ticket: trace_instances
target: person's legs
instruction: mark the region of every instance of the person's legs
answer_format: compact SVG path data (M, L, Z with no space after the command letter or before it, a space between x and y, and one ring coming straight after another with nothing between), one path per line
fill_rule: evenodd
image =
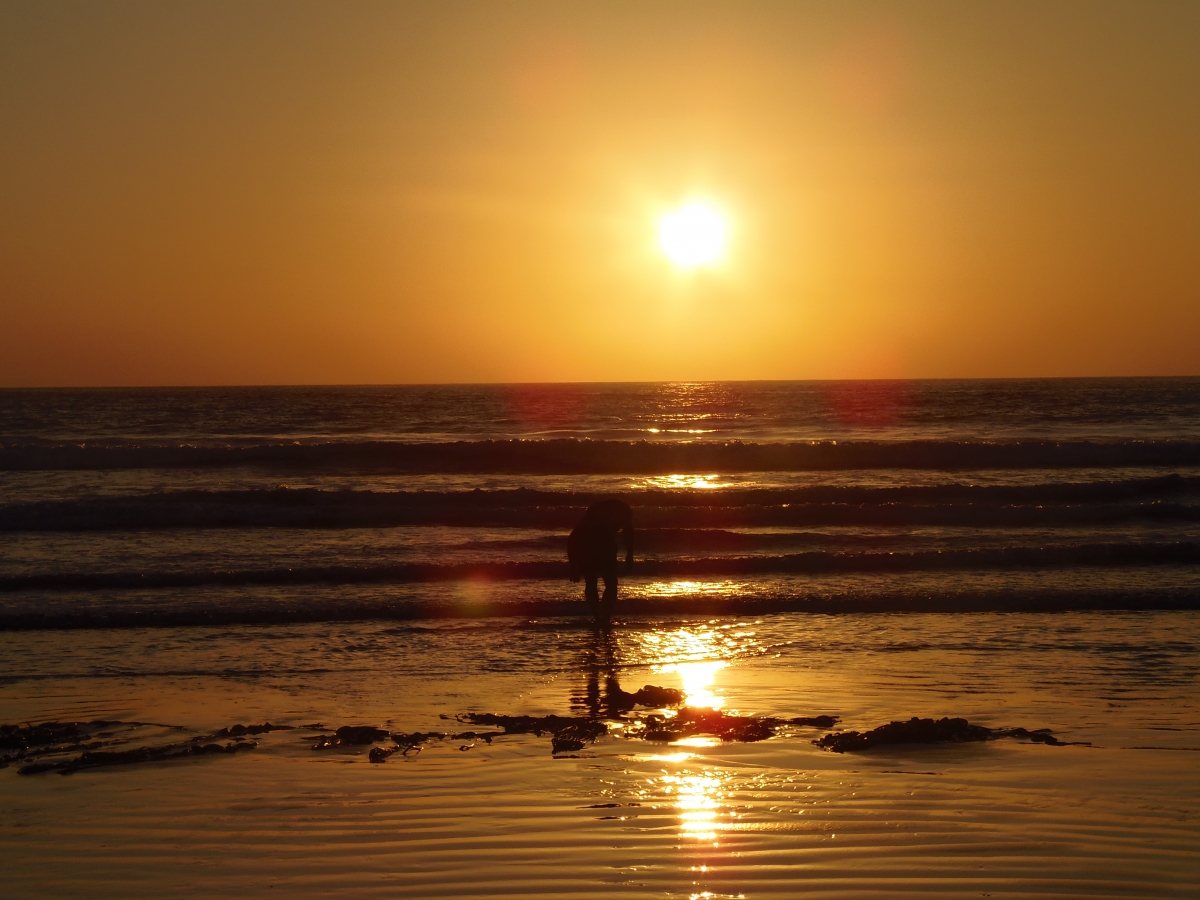
M602 574L605 585L605 589L603 597L600 603L604 624L607 625L615 608L617 596L618 580L615 568Z
M598 576L590 573L585 576L585 599L590 611L598 623L601 615L600 600L598 589Z

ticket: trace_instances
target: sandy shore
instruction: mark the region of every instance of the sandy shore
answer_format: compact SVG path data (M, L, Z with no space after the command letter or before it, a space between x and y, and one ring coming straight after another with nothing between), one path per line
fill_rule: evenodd
M256 750L229 755L31 777L0 770L0 856L8 897L274 895L283 890L397 896L560 896L733 897L788 896L1194 896L1200 859L1200 614L1139 614L816 616L625 622L610 644L571 623L512 621L0 634L0 722L106 718L187 726L184 735L249 722L379 725L393 731L465 729L440 717L463 712L581 715L617 681L628 691L649 683L683 688L695 702L746 715L839 715L839 729L864 729L909 716L961 716L988 726L1049 727L1070 747L1007 739L973 744L887 747L855 754L824 753L811 742L825 730L786 725L772 740L736 744L703 737L671 744L622 737L620 727L577 753L552 756L549 736L524 735L428 742L421 752L371 765L365 746L313 751L310 728L260 734ZM173 739L147 729L141 741Z

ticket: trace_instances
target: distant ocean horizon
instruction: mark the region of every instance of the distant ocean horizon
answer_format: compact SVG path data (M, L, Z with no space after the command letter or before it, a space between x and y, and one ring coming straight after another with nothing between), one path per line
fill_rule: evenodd
M634 506L637 564L623 585L619 614L791 611L1200 608L1200 377L957 380L61 389L0 390L0 628L171 626L350 619L583 614L578 588L567 580L565 536L589 503L601 495L618 495Z

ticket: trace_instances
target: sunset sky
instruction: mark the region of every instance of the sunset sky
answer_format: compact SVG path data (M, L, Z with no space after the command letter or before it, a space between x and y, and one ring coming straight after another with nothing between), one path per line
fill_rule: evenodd
M0 386L1200 374L1200 2L704 3L4 2L0 22ZM712 247L694 258L670 250L671 212L698 208Z

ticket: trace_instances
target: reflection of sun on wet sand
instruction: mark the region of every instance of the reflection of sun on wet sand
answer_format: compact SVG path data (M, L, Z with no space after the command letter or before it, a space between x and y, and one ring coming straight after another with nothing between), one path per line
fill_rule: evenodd
M153 896L167 878L195 893L275 894L281 888L327 883L344 890L412 897L525 893L721 897L792 896L799 882L818 894L899 895L936 869L941 888L954 895L993 893L1000 883L1025 896L1057 896L1067 882L1079 894L1186 895L1197 861L1196 698L1184 636L1195 632L1194 615L1148 613L1107 618L1010 616L769 617L753 620L630 622L608 636L557 621L289 626L271 634L279 677L262 663L236 693L204 692L204 677L163 675L155 658L171 640L149 632L73 633L59 672L112 664L114 651L132 675L86 697L89 716L187 724L226 743L238 737L258 742L253 749L27 777L0 770L0 802L19 813L0 821L0 858L14 896L103 896ZM1093 745L1049 747L1031 737L957 744L878 746L863 753L826 753L811 741L830 732L861 732L914 714L932 720L954 715L991 726L1050 727L1061 739ZM0 684L5 719L36 721L86 708L71 678ZM552 737L442 718L485 711L504 716L605 723L605 732L553 755ZM200 641L169 646L183 672L249 652L239 634L213 629ZM1160 646L1176 660L1121 671L1122 706L1112 705L1112 646L1118 635L1133 649ZM760 741L723 740L714 723L772 717L782 723ZM0 635L6 665L28 665L38 643ZM327 723L321 728L221 731L220 723L268 720L284 724ZM434 736L371 766L368 753L415 734ZM839 713L843 721L820 728L786 722L815 713ZM191 734L158 730L145 740L186 744ZM31 844L56 865L32 865ZM663 739L646 740L647 722L656 722ZM642 694L644 684L679 693ZM115 740L138 736L109 726Z
M720 820L722 793L722 779L714 771L700 774L665 775L660 781L665 793L673 794L679 812L680 830L684 837L702 841L712 841L714 847L719 846L717 840L718 832L726 827L726 823Z
M728 663L723 660L668 663L657 670L666 673L677 673L682 680L686 706L703 708L720 709L724 702L723 698L711 691L716 672L725 667Z

